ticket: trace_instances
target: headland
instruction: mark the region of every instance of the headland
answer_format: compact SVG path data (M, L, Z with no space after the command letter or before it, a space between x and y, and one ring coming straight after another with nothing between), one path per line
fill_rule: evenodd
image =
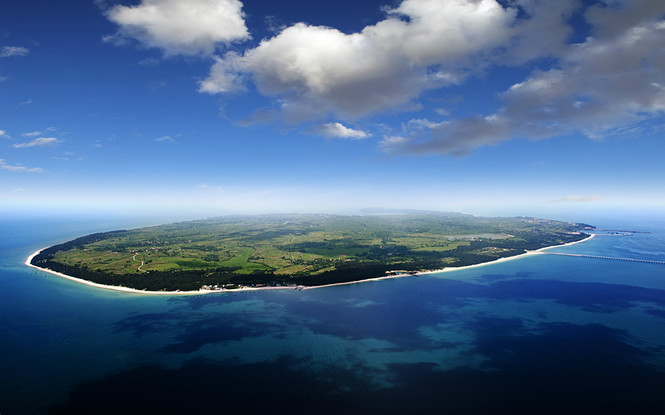
M96 287L131 293L162 295L187 295L258 290L290 289L300 290L454 271L535 255L547 249L582 242L594 236L580 231L590 226L532 218L477 218L469 215L449 214L430 215L364 216L309 215L274 215L255 217L237 217L180 223L126 231L115 231L90 235L34 252L26 261L27 265L63 278Z

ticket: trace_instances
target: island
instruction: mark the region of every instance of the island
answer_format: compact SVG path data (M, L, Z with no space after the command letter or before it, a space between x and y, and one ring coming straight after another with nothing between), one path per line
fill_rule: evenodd
M423 213L348 216L325 214L281 214L250 216L229 216L88 235L35 252L25 263L50 272L107 287L118 287L147 292L208 292L267 287L297 288L356 282L380 278L409 275L476 265L513 257L548 247L578 242L591 236L583 231L593 229L592 225L526 217L480 217L456 213L427 212Z

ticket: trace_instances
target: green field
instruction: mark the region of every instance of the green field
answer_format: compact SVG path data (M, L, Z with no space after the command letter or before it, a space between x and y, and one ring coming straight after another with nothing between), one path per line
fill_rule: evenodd
M47 249L33 260L34 264L97 282L149 290L198 289L204 285L293 284L315 285L377 277L395 269L415 271L474 264L523 253L527 249L535 249L579 240L586 236L581 231L585 225L531 218L491 218L449 213L371 216L295 215L232 216L90 235Z

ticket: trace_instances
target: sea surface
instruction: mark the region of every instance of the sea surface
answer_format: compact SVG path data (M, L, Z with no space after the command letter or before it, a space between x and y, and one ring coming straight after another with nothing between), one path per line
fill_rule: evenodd
M301 291L293 290L223 293L189 296L152 296L111 291L83 285L24 266L25 258L35 250L94 232L147 225L128 219L2 219L0 226L0 414L135 414L158 413L207 414L407 414L562 414L665 414L665 265L568 256L536 255L468 270ZM604 231L588 242L551 250L555 252L665 261L665 219L626 216L611 218L579 218L600 228L651 232L622 235Z

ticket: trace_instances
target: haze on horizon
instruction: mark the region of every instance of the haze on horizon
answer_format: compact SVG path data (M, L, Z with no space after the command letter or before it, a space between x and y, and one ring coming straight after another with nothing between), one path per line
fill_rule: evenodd
M375 0L360 2L197 0L104 0L43 2L11 0L0 4L0 212L173 213L204 216L243 212L354 212L373 207L422 209L487 214L568 216L572 213L611 210L661 210L665 205L664 178L665 132L665 2L658 0L475 0Z

